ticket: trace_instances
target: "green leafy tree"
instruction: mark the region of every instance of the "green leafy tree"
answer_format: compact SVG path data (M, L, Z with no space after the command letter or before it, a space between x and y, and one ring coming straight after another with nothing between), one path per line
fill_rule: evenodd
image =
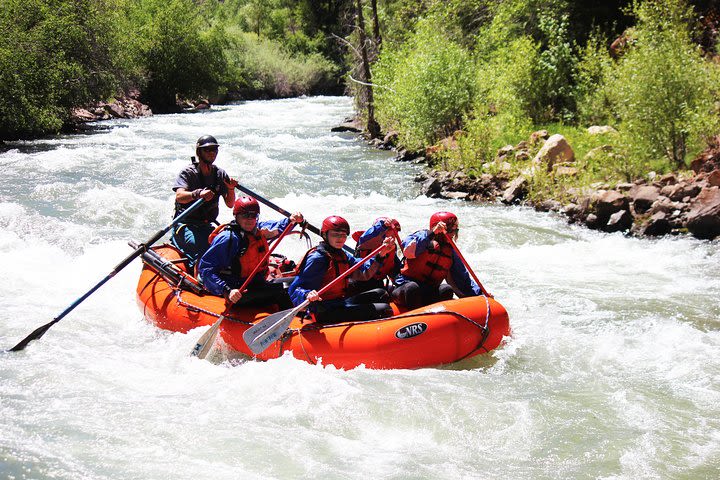
M637 18L636 43L611 71L606 87L607 94L620 121L622 137L627 148L627 158L623 170L628 177L645 174L649 168L664 170L671 166L684 168L687 155L701 148L705 138L716 133L719 126L718 116L714 109L720 82L717 65L705 59L699 46L693 43L690 27L694 11L682 0L649 0L635 5L633 11Z
M217 91L227 74L227 62L223 49L226 44L224 31L220 27L210 28L203 11L191 0L136 0L134 16L140 25L133 40L146 82L143 92L144 99L157 111L171 111L176 109L176 97L192 98L197 96L213 94Z
M575 96L577 100L577 112L579 123L587 125L598 125L617 122L612 111L608 94L605 84L614 65L607 48L605 40L600 33L596 31L589 38L584 48L582 49L575 73L575 81L576 87Z
M386 127L397 129L402 143L413 148L419 148L432 143L458 129L462 118L471 108L475 85L471 57L468 51L452 41L448 41L437 18L431 17L420 22L416 32L404 45L393 47L386 45L375 68L373 81L381 87L376 89L377 116Z
M113 25L116 2L112 0L1 0L0 5L0 95L0 139L11 139L59 131L68 118L72 107L78 106L97 98L104 98L113 93L118 84L118 73L115 60L117 41Z

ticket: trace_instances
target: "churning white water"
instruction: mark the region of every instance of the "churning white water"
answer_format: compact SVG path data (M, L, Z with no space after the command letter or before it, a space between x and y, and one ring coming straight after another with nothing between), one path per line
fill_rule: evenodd
M354 229L366 228L380 214L399 218L405 234L424 227L431 213L442 208L457 212L462 226L458 244L484 284L509 311L514 335L504 347L471 363L450 368L409 371L335 370L285 357L265 363L214 363L189 358L189 352L205 328L181 334L158 330L143 319L134 301L140 263L136 260L23 352L0 353L0 479L205 479L372 478L401 479L512 478L715 479L720 475L720 251L718 244L683 238L640 240L593 232L566 224L563 219L518 207L486 206L418 197L414 166L393 162L390 154L373 150L350 135L329 132L353 110L350 99L325 97L243 103L200 113L106 122L101 131L12 144L0 157L3 174L0 195L0 348L8 348L62 311L131 252L127 240L145 240L170 222L173 206L171 187L178 172L188 163L196 137L213 133L222 144L217 163L245 185L290 211L300 210L316 226L330 213L346 216ZM289 252L300 255L304 246L288 242ZM263 218L280 218L277 213L263 206ZM222 206L221 221L231 218Z

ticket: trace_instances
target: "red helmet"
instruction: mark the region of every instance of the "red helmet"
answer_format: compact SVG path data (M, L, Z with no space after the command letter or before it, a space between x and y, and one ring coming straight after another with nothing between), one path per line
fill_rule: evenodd
M256 199L248 196L242 196L237 198L234 204L233 209L233 215L244 214L252 214L259 215L260 209L259 205Z
M458 219L456 215L452 213L448 212L435 212L430 218L430 222L429 224L431 229L440 222L444 222L448 231L452 231L458 229Z
M339 216L329 216L322 222L321 229L321 233L325 233L331 230L336 230L343 231L349 235L350 233L350 228L348 222L343 218Z
M388 217L379 217L375 219L374 224L380 221L384 222L389 221L390 221L390 228L392 228L396 230L397 231L401 231L401 227L399 221L395 219L392 219Z

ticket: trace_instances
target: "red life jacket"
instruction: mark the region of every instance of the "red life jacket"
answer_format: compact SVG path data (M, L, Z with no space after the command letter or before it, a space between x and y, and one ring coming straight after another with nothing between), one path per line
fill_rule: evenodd
M401 271L402 275L417 281L434 285L439 285L446 278L453 263L453 250L451 245L446 242L439 242L439 247L435 250L429 249L419 255L415 258L406 258L406 262Z
M327 285L349 269L350 267L346 254L341 250L331 252L326 249L324 243L320 243L319 245L309 250L301 262L298 270L300 273L304 269L306 261L309 255L316 251L324 255L329 260L328 268L323 277L319 290ZM349 278L345 277L344 279L336 284L329 290L321 295L323 300L331 300L346 297Z
M238 256L233 259L230 266L230 271L221 273L229 273L234 276L240 278L249 275L263 258L270 247L266 239L257 228L252 232L240 231L238 227L234 224L223 224L215 228L208 238L210 244L217 235L227 228L234 229L236 234L241 237L241 244L243 236L246 239L247 245L245 249L241 249ZM260 275L263 279L267 278L269 272L268 267L268 262L266 259L255 275Z
M381 280L392 273L396 266L398 259L395 253L392 251L379 267L377 273L372 278L377 280ZM356 256L362 258L363 258L369 254L383 243L385 236L379 235L368 240L361 244L358 244L356 248Z

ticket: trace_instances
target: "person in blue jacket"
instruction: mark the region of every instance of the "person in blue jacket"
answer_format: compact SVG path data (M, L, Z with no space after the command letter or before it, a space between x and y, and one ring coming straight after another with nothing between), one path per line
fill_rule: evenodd
M211 235L211 243L209 248L201 258L198 267L199 276L205 288L214 295L224 296L230 304L253 306L263 306L275 303L281 311L292 307L289 297L282 284L267 282L268 270L268 260L264 258L269 249L268 241L280 235L291 221L300 224L303 220L302 214L296 213L279 221L258 221L260 210L258 202L254 198L243 196L236 200L233 209L235 220L229 224L218 226ZM245 292L239 290L250 274L261 261L263 263L249 283Z
M357 231L352 235L356 242L355 256L362 258L370 253L388 238L394 239L401 228L400 224L398 220L385 217L379 217L374 221L372 226L365 231ZM377 288L387 288L397 275L399 274L401 263L396 251L393 251L378 269L376 273L368 280L355 280L351 279L349 288L351 292L360 292Z
M322 241L317 246L308 251L298 268L298 274L289 287L289 291L293 304L297 306L307 300L311 302L309 310L317 322L326 324L347 321L359 321L383 318L392 315L392 309L387 302L389 297L387 291L381 288L367 291L348 297L348 280L347 276L320 297L317 292L361 260L342 249L350 232L349 224L344 218L337 216L329 216L323 222L321 228ZM373 258L368 260L351 275L358 279L369 279L375 274L394 247L394 241L388 239L383 250Z
M418 231L408 236L403 242L403 251L405 262L396 280L397 287L393 290L391 295L394 302L401 306L412 309L453 298L455 292L461 297L481 295L481 289L472 279L469 273L446 237L446 233L456 238L459 231L459 223L456 216L449 212L437 212L430 217L430 229ZM444 279L448 283L442 283Z
M192 157L192 163L180 172L173 187L175 194L175 218L199 198L204 198L205 203L200 206L184 218L183 222L175 226L171 238L171 243L182 251L187 258L188 266L191 272L199 259L209 246L208 238L213 229L219 213L219 197L222 197L227 207L232 208L235 201L235 188L239 182L232 178L221 168L213 165L218 153L219 144L214 136L205 135L196 140L196 157Z

